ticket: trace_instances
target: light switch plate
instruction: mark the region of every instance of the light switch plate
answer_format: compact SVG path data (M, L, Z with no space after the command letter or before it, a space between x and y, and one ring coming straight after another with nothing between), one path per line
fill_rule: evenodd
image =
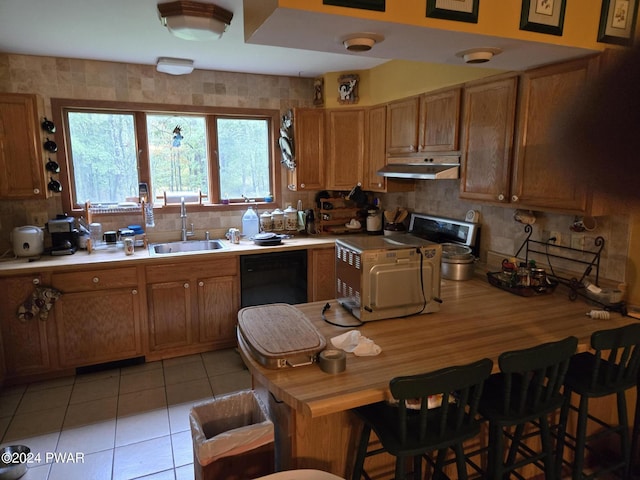
M571 237L571 248L579 250L584 250L585 246L585 235L581 234L572 234Z

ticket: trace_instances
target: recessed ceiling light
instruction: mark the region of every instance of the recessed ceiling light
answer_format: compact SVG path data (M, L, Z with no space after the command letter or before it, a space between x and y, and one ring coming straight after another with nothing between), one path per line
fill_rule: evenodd
M484 48L475 48L466 50L456 53L456 56L464 59L465 63L475 64L480 63L484 63L489 61L496 55L500 54L503 50L499 48L489 47Z
M355 52L365 52L371 50L376 43L380 43L384 40L384 36L372 33L354 33L340 39L341 42L348 51Z

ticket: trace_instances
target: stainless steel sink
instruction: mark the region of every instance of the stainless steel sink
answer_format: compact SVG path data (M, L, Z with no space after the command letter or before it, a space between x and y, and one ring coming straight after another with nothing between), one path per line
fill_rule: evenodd
M149 245L149 251L151 255L167 255L179 253L221 250L229 248L220 240L193 240L189 241L181 241L162 243L158 243Z

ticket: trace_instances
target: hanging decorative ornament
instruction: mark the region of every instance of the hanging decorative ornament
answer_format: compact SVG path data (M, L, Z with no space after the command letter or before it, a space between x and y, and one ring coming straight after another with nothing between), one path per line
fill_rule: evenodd
M173 135L172 146L178 148L181 146L181 142L184 137L182 136L181 132L181 128L178 124L174 129L173 131Z

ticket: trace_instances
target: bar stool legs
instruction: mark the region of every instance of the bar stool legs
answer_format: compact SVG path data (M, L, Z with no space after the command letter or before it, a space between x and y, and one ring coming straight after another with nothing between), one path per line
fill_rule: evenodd
M568 447L574 449L574 460L572 466L572 479L596 478L604 473L615 472L625 479L630 478L631 464L631 455L638 441L637 437L640 427L639 406L636 402L634 425L633 442L629 435L629 427L625 392L635 386L638 390L638 371L640 363L640 325L636 323L618 328L594 332L591 337L591 351L573 355L565 377L564 392L566 402L561 415L561 421L566 421L570 410L577 411L577 426L575 436L565 435L572 443L563 440ZM600 455L600 464L595 472L585 474L585 454L592 453L597 456L598 451L595 447L594 440L617 434L620 441L620 458L612 462L604 455ZM589 413L589 399L607 397L616 395L617 409L617 425L613 422L607 422ZM579 398L578 407L571 406L569 402L574 392ZM598 426L598 431L587 435L589 422Z

